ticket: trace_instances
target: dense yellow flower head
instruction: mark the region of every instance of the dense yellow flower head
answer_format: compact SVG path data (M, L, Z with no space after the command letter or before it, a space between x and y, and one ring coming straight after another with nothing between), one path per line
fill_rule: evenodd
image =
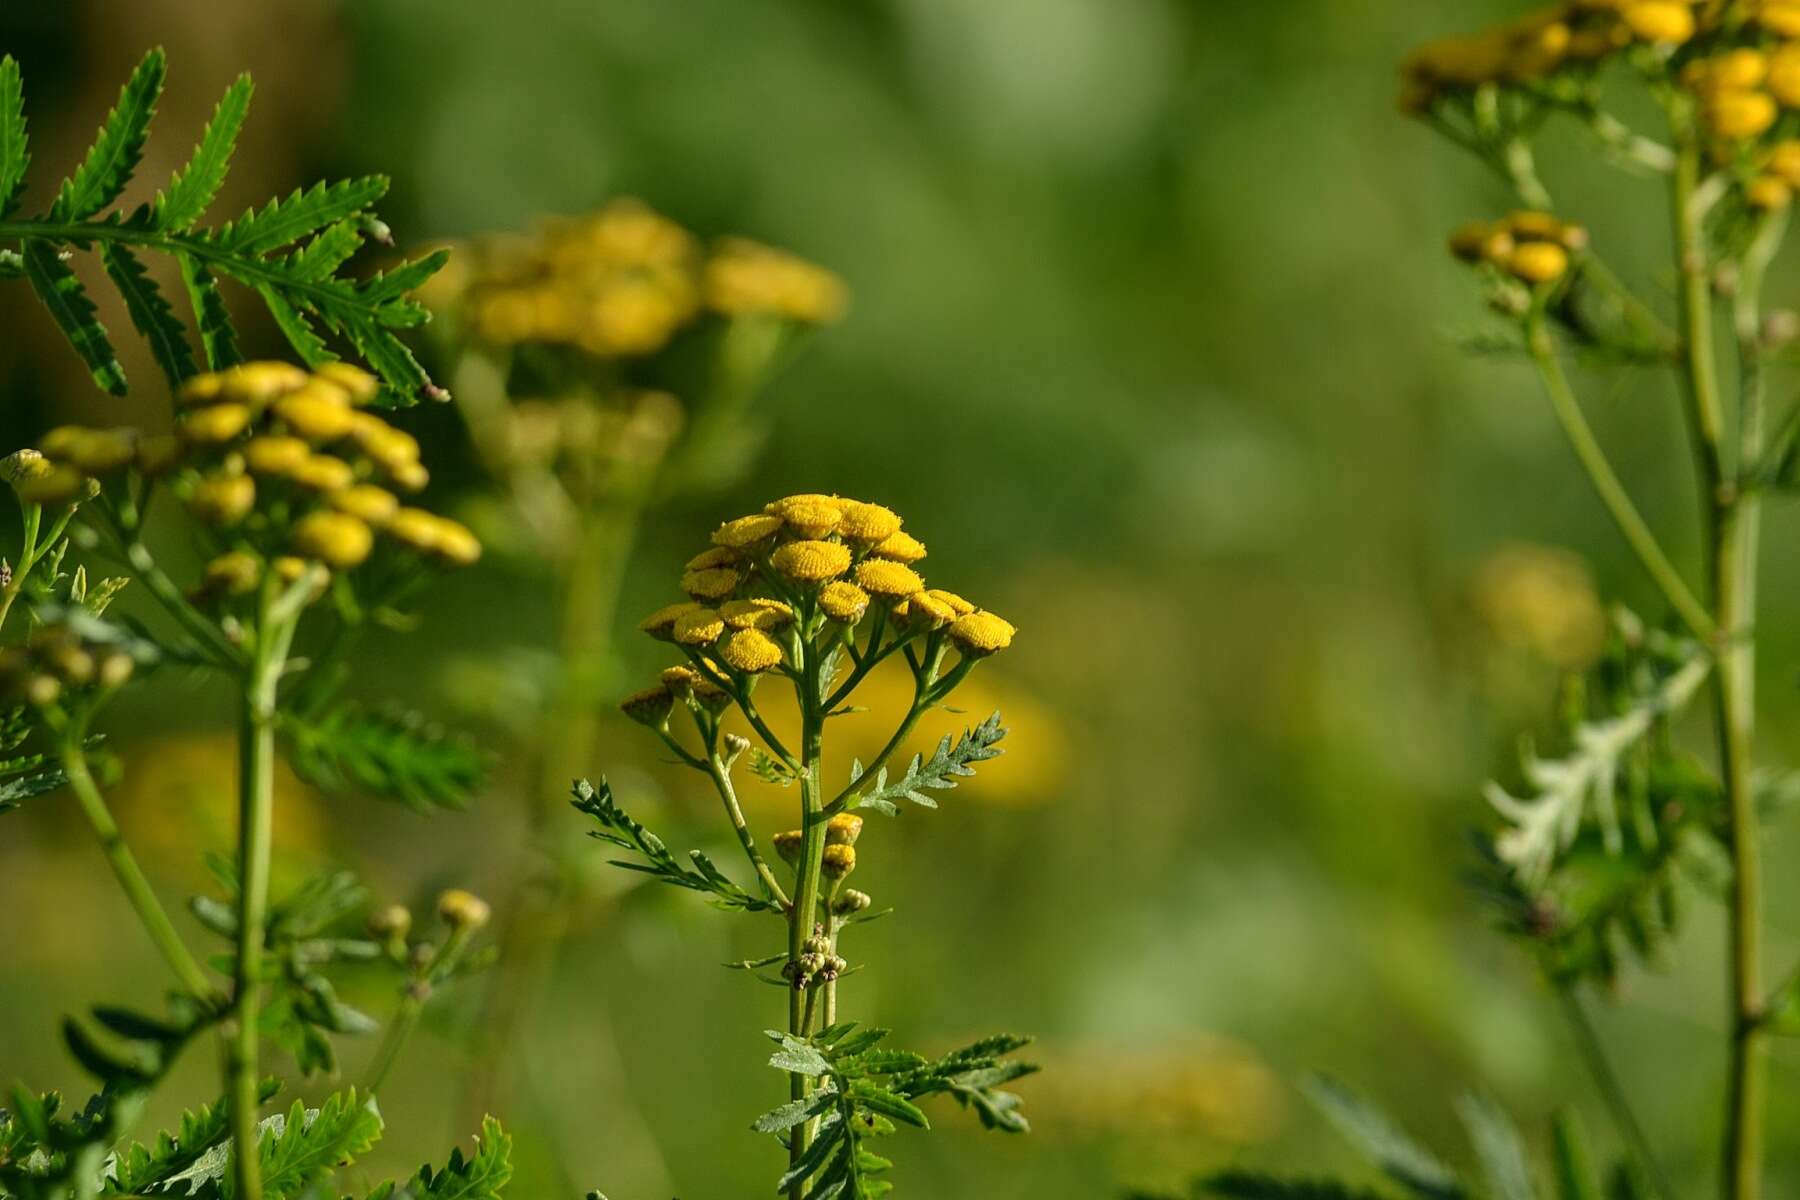
M982 610L958 618L950 628L949 635L963 653L972 657L984 657L1008 648L1017 631L1013 625L994 614Z
M252 438L244 447L243 452L246 464L250 471L258 475L287 476L308 460L313 452L307 442L299 438L281 435L263 435Z
M728 627L736 629L751 629L770 630L782 628L793 620L793 610L787 603L777 600L757 597L730 601L720 607L720 613Z
M895 610L896 617L911 624L925 628L944 628L953 623L959 615L948 603L935 598L925 591L918 591L908 596Z
M822 862L822 872L827 879L838 880L845 878L855 870L857 859L856 852L853 846L846 844L829 844L824 848Z
M305 557L316 559L335 569L342 570L357 566L367 559L373 548L374 536L368 525L356 517L340 512L316 511L303 516L293 529L293 545L296 552Z
M781 518L786 527L802 538L811 539L823 538L837 529L844 516L843 504L834 498L810 496L793 496L769 505L765 512Z
M723 240L704 269L703 288L707 306L729 315L768 314L810 324L824 324L838 319L846 304L847 294L840 280L829 271L790 254L743 238Z
M891 510L880 505L857 501L843 501L843 518L837 530L845 538L868 544L879 544L900 531L901 518Z
M826 845L854 846L858 840L864 825L864 819L853 813L837 813L826 823Z
M693 646L710 645L724 633L725 625L717 610L706 607L698 607L691 611L684 613L675 620L672 629L673 638L681 644Z
M924 544L912 535L902 530L896 532L874 546L870 552L873 556L906 564L916 563L927 556L927 550Z
M1717 90L1706 98L1702 112L1708 126L1718 137L1729 140L1745 140L1759 136L1773 125L1778 115L1776 100L1770 93L1734 88Z
M784 544L776 549L770 559L770 564L776 571L790 579L804 583L819 583L841 576L851 567L851 554L849 548L839 543L815 540L803 540Z
M780 645L760 629L747 628L734 631L724 642L718 655L727 665L740 672L759 673L773 669L781 664L784 656Z
M739 571L731 567L713 567L684 572L681 582L681 589L697 601L717 601L729 596L735 591L742 577Z
M736 565L740 559L740 553L728 546L713 546L696 555L685 564L685 571L696 571Z
M188 507L201 521L218 526L233 526L242 521L254 507L257 493L254 482L249 476L219 474L202 479L195 483L188 497Z
M1691 39L1696 31L1694 15L1689 5L1678 0L1639 0L1625 4L1620 11L1621 19L1633 36L1642 41L1665 45L1678 45Z
M350 486L330 496L330 504L338 510L353 515L375 526L382 526L397 513L400 507L398 499L390 492L376 485L364 483Z
M640 622L639 629L644 632L664 638L672 637L674 624L681 617L702 607L699 603L690 601L668 605L658 609Z
M976 611L976 606L956 593L940 589L928 589L924 594L931 599L947 606L958 616L966 615Z
M868 559L857 565L855 582L870 595L894 598L905 598L923 590L923 580L913 570L901 563L877 559Z
M660 725L669 717L675 697L666 684L660 684L631 694L621 702L620 709L630 719L651 726Z
M780 517L768 514L754 514L725 522L711 537L715 545L741 550L772 538L781 530L783 522Z
M1505 262L1506 269L1514 276L1528 283L1539 284L1549 283L1561 278L1568 271L1569 261L1567 252L1559 245L1548 242L1527 242L1517 246Z
M831 619L845 624L854 625L860 621L867 609L870 602L869 594L855 584L845 581L837 581L828 584L821 590L819 600L821 609Z

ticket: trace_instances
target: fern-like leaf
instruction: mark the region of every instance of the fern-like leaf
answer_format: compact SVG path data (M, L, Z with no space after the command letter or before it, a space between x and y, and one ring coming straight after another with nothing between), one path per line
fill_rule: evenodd
M17 61L9 55L0 56L0 220L9 216L16 207L23 188L30 160L27 124L24 116L22 77Z
M414 712L394 707L371 709L347 703L317 716L285 715L284 728L291 741L295 769L310 782L335 791L359 787L422 812L434 809L465 807L487 773L489 759L477 746Z
M263 254L290 244L322 228L363 211L386 193L390 182L385 176L373 175L329 184L321 182L308 189L297 189L285 199L271 200L262 210L250 210L211 237L221 249L238 253Z
M196 320L205 359L209 370L219 370L236 365L243 360L236 343L236 335L216 282L208 268L191 254L177 254L177 260Z
M100 255L104 269L123 299L132 324L149 345L155 360L174 390L197 370L185 328L141 263L123 244L109 242L101 244Z
M230 1103L227 1097L209 1105L203 1105L196 1111L183 1112L175 1133L161 1132L150 1146L135 1142L117 1154L113 1162L113 1171L102 1191L106 1194L138 1195L165 1184L190 1171L210 1152L221 1146L230 1133ZM280 1086L273 1080L266 1080L260 1089L265 1100Z
M51 219L60 222L84 221L114 201L126 186L138 164L164 81L166 64L164 52L158 47L147 53L122 89L117 105L110 111L85 159L78 169L64 183L51 210Z
M265 1195L273 1199L295 1196L336 1167L354 1160L374 1146L382 1134L383 1122L372 1096L361 1100L354 1089L328 1097L317 1110L309 1110L297 1100L278 1129L273 1123L266 1127L258 1146ZM224 1200L235 1195L231 1174L225 1176Z
M1003 752L998 745L1008 731L1000 724L1001 716L997 710L986 721L966 731L953 743L950 735L945 735L929 760L916 753L899 780L890 783L885 767L880 771L870 788L852 807L874 809L892 815L897 811L896 801L904 799L925 807L937 808L937 800L926 794L926 790L948 790L956 787L958 778L975 775L973 764L999 756ZM852 769L852 784L860 783L863 773L860 763Z
M271 285L264 284L256 288L272 317L303 363L311 369L337 359L316 332L305 314L296 309L281 292Z
M173 232L186 230L203 215L225 180L238 135L247 115L254 86L248 74L242 74L233 83L219 102L192 157L184 168L174 175L167 191L158 195L154 205L154 221L159 228Z
M25 241L22 253L26 276L43 304L89 369L97 385L112 395L126 395L127 382L121 365L82 283L48 243L35 239Z
M1630 709L1606 720L1581 724L1574 732L1575 749L1563 759L1545 760L1528 755L1523 770L1534 791L1529 797L1515 796L1491 781L1485 789L1486 799L1511 826L1495 840L1496 851L1528 886L1540 886L1549 873L1558 854L1574 842L1591 797L1609 851L1615 851L1622 841L1614 789L1621 757L1649 731L1657 718L1682 709L1693 697L1711 670L1711 659L1696 648L1691 657Z
M512 1174L510 1156L512 1141L495 1118L485 1117L474 1153L465 1158L460 1148L453 1151L445 1167L434 1174L429 1165L423 1168L408 1190L416 1200L497 1200Z

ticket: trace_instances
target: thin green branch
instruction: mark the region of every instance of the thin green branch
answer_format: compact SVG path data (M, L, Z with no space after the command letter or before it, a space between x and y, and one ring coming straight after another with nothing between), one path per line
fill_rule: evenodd
M1526 325L1526 343L1566 437L1605 507L1644 567L1684 623L1702 640L1711 643L1716 627L1710 615L1693 594L1650 530L1617 476L1586 419L1557 358L1541 312L1533 312Z

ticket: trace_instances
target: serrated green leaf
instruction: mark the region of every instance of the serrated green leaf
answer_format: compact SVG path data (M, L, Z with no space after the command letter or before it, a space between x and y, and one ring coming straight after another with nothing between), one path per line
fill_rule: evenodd
M447 398L448 394L437 389L410 349L391 331L371 319L359 315L337 318L327 311L325 317L351 341L358 353L383 380L390 403L400 407L412 406L427 396Z
M313 329L305 314L296 309L273 285L258 285L257 291L278 327L303 363L310 368L316 368L337 358Z
M354 704L344 704L314 715L284 714L282 728L291 741L295 769L309 782L336 791L358 788L400 802L419 812L465 808L485 777L491 759L471 742L411 711L391 706L373 709Z
M209 370L221 370L238 364L243 361L236 342L236 334L216 282L208 268L191 254L179 252L176 256L196 320L204 356Z
M18 63L11 55L0 56L0 220L14 212L23 189L30 160L28 132L24 114L22 77Z
M328 184L320 182L307 189L297 189L285 199L271 200L262 210L251 210L213 235L212 240L221 248L235 253L260 255L287 245L331 224L354 215L378 200L386 193L389 183L385 176L373 175Z
M781 1048L769 1060L769 1066L789 1073L810 1076L820 1076L831 1072L831 1064L820 1052L800 1039L790 1036L783 1036Z
M815 1132L814 1140L781 1177L775 1189L778 1193L786 1193L793 1184L812 1176L826 1166L839 1142L844 1138L846 1125L840 1113L833 1113L821 1121Z
M154 219L157 227L173 232L184 231L202 216L226 178L237 137L246 117L253 92L253 84L248 74L240 74L218 103L194 153L185 167L174 175L167 191L158 195L154 207Z
M1327 1077L1315 1076L1308 1079L1304 1090L1339 1130L1364 1155L1392 1179L1423 1200L1467 1200L1467 1188L1446 1165L1404 1133L1380 1111L1349 1088Z
M923 1129L929 1129L930 1125L925 1113L901 1095L863 1079L854 1081L850 1087L850 1094L856 1104L899 1122Z
M407 296L425 283L446 264L450 256L449 250L440 249L415 260L405 262L389 271L377 274L361 285L359 290L366 299L377 301L393 300Z
M42 302L77 353L88 366L97 385L110 394L122 397L128 391L124 373L95 309L80 281L48 243L31 238L24 243L23 254L27 278Z
M505 1134L499 1122L490 1116L483 1119L482 1130L474 1154L465 1159L460 1149L454 1150L445 1168L433 1175L429 1166L422 1168L408 1194L419 1200L496 1200L513 1173L510 1161L511 1137Z
M363 236L356 220L347 220L334 223L312 238L305 247L288 260L289 273L295 279L307 282L317 282L332 277L362 246Z
M1490 1200L1538 1200L1520 1134L1508 1115L1496 1103L1478 1096L1466 1096L1457 1105L1458 1113L1467 1130L1486 1177Z
M165 54L159 47L148 52L121 90L119 102L109 113L83 163L63 185L52 208L50 217L57 222L81 221L97 213L118 197L136 169L162 87L166 68Z
M354 1089L328 1097L317 1110L309 1110L297 1100L279 1129L269 1126L260 1137L258 1148L265 1194L271 1198L292 1196L327 1174L332 1168L352 1161L372 1148L382 1135L383 1123L373 1097L360 1100ZM225 1200L235 1195L233 1176L228 1173L222 1181Z
M821 1089L804 1098L786 1103L759 1116L751 1126L755 1132L774 1134L787 1130L836 1105L840 1096L834 1091Z
M188 342L185 328L142 265L124 245L114 242L101 243L100 255L104 269L125 302L128 316L139 333L149 344L153 356L174 390L197 370L191 346Z

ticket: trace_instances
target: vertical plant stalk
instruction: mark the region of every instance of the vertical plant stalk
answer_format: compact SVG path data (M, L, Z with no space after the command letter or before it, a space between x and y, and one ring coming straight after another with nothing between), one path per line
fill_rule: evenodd
M822 743L824 719L819 652L803 637L801 641L802 669L799 685L802 734L800 786L803 816L803 839L797 868L794 901L789 911L789 961L795 969L805 952L805 944L812 935L820 899L823 858L827 828L822 791ZM797 1037L808 1037L813 1010L814 988L790 987L789 1004L789 1033ZM789 1155L790 1167L798 1162L812 1140L817 1118L795 1127L790 1138ZM804 1075L790 1075L790 1099L804 1099L811 1084ZM797 1180L789 1189L790 1200L802 1200L807 1191L807 1180Z
M58 759L80 806L98 838L104 854L124 894L141 921L148 936L185 991L209 1009L223 1001L220 994L186 946L136 860L93 777L82 743L86 733L84 722L74 721L59 733Z
M232 1124L235 1200L262 1200L257 1130L260 1104L258 1069L260 997L272 850L274 741L278 691L294 632L298 609L317 580L316 570L307 572L282 594L272 573L263 583L249 662L240 697L239 732L239 813L237 943L231 1025L226 1057Z

